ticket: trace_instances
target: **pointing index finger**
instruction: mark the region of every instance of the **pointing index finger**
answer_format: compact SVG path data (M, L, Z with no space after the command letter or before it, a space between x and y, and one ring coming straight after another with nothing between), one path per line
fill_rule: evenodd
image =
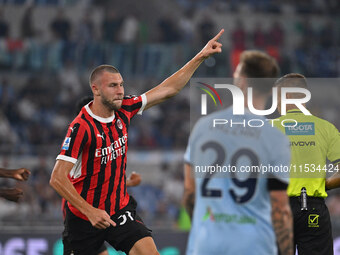
M212 39L215 41L217 41L221 36L224 32L224 29L221 29L219 33Z

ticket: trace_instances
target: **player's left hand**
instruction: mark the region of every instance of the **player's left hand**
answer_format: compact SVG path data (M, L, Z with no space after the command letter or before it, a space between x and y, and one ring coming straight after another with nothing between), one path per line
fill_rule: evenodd
M12 170L12 178L17 180L20 181L26 181L31 173L30 172L28 169L24 168L19 168L21 169Z
M221 46L222 48L222 44L219 42L218 41L220 37L221 37L224 32L224 29L221 29L219 33L213 38L209 41L201 51L200 53L203 58L205 59L216 53L221 53L222 51Z
M9 188L7 189L3 189L2 191L3 195L2 196L6 199L10 201L17 202L18 202L21 197L23 196L23 190L18 188Z
M126 185L129 187L131 187L139 185L141 182L141 175L135 172L132 172L128 178L127 181Z

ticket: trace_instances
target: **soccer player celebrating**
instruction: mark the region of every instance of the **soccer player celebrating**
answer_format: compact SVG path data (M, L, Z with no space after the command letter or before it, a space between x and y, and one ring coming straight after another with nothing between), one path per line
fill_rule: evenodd
M132 172L126 181L126 186L129 187L138 186L141 182L141 178L140 174L133 172ZM81 111L83 107L93 101L93 97L91 96L85 96L78 101L76 107L76 115L78 115L80 111ZM103 243L101 247L98 249L96 254L99 255L108 255L108 253L106 245ZM66 210L67 202L63 197L62 202L62 208L64 219L65 221L66 214Z
M126 190L126 177L125 172L128 135L128 127L133 116L176 95L185 85L202 62L213 54L221 52L222 44L217 41L224 31L222 29L198 54L177 72L149 91L139 96L124 97L123 77L115 67L107 65L102 65L94 69L90 76L89 81L94 98L93 102L85 106L69 127L68 131L52 173L50 183L57 192L68 201L66 210L65 229L63 233L64 254L85 255L95 255L105 240L117 250L121 250L130 255L150 255L159 254L151 236L151 231L144 224L136 213L136 203Z
M265 117L254 115L248 111L242 116L233 115L233 108L228 108L203 117L197 122L190 135L189 143L185 155L185 188L184 201L188 212L192 217L192 227L187 248L187 255L224 254L253 254L270 255L277 254L277 243L282 255L293 255L292 217L286 192L288 177L283 174L277 173L260 178L255 171L248 175L241 173L241 167L267 165L277 166L290 164L290 151L288 139L275 128L265 121ZM249 78L275 78L279 72L277 63L273 58L264 53L257 51L244 51L241 56L240 62L234 74L235 83L246 96L249 85ZM271 93L273 82L263 79L257 81L252 79L253 99L253 104L256 109L263 110L268 97ZM232 119L236 122L248 121L255 118L262 119L265 124L261 127L245 127L241 125L234 125L226 127L213 127L213 119ZM220 166L235 166L238 172L207 173L203 176L195 176L196 166L212 166L216 164ZM244 101L247 108L247 100Z
M12 170L8 169L0 169L0 177L5 178L11 178L20 181L26 181L30 175L30 171L28 169L24 168L19 168L21 169L16 169ZM0 188L0 197L2 197L10 201L17 202L23 196L23 192L21 189L17 188Z
M287 190L294 219L294 247L297 247L298 254L319 255L329 255L333 254L333 243L331 225L329 212L324 200L327 196L325 189L325 182L327 167L326 162L326 158L334 164L334 168L339 168L340 158L340 136L338 131L335 126L327 121L312 115L304 115L295 105L287 104L287 114L278 118L279 121L274 122L281 131L287 135L290 140L292 156L291 163L292 165L290 182ZM275 83L278 88L287 87L295 87L307 89L307 82L303 75L295 73L291 73L284 76ZM336 175L327 181L326 186L328 189L339 187L340 185ZM297 122L296 127L285 127L278 125L281 121L293 119ZM299 93L287 93L287 99L299 99L302 95ZM280 102L277 108L281 111ZM281 100L281 96L279 92L279 103Z

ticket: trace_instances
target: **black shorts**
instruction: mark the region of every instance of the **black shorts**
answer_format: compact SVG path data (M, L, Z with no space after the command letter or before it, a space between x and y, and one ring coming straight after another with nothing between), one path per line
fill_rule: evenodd
M98 229L93 227L91 223L76 216L66 207L66 216L64 224L63 240L64 248L64 255L93 255L98 254L105 240L107 242L118 251L119 250L128 254L130 250L137 241L145 237L151 236L151 230L145 226L141 218L137 215L136 210L137 204L133 197L130 196L130 200L127 206L120 210L110 218L118 225L115 227L111 226L106 229Z
M294 219L294 247L296 247L299 255L333 255L333 242L330 218L329 212L327 207L323 198L311 197L307 197L307 211L301 211L300 201L299 197L290 197L290 204Z
M103 252L107 250L107 248L104 243L99 249L96 254L102 253Z

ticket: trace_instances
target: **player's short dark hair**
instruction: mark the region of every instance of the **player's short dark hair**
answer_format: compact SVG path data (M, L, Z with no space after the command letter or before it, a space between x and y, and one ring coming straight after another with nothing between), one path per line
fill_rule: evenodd
M76 115L81 111L82 107L83 107L94 99L93 98L92 96L86 96L84 97L83 97L79 100L77 101L76 106Z
M93 70L90 75L89 81L90 87L92 83L97 79L99 75L103 73L104 71L112 73L120 73L118 69L115 67L111 65L100 65Z
M266 53L261 51L255 50L248 50L241 53L240 60L240 64L242 64L241 71L240 69L241 74L249 79L250 86L255 90L262 93L269 93L274 85L274 82L269 79L259 79L262 78L277 78L280 72L280 70L277 61L272 57Z
M297 73L289 73L280 78L275 82L275 86L280 87L298 87L307 89L308 86L307 85L306 77L304 75Z

